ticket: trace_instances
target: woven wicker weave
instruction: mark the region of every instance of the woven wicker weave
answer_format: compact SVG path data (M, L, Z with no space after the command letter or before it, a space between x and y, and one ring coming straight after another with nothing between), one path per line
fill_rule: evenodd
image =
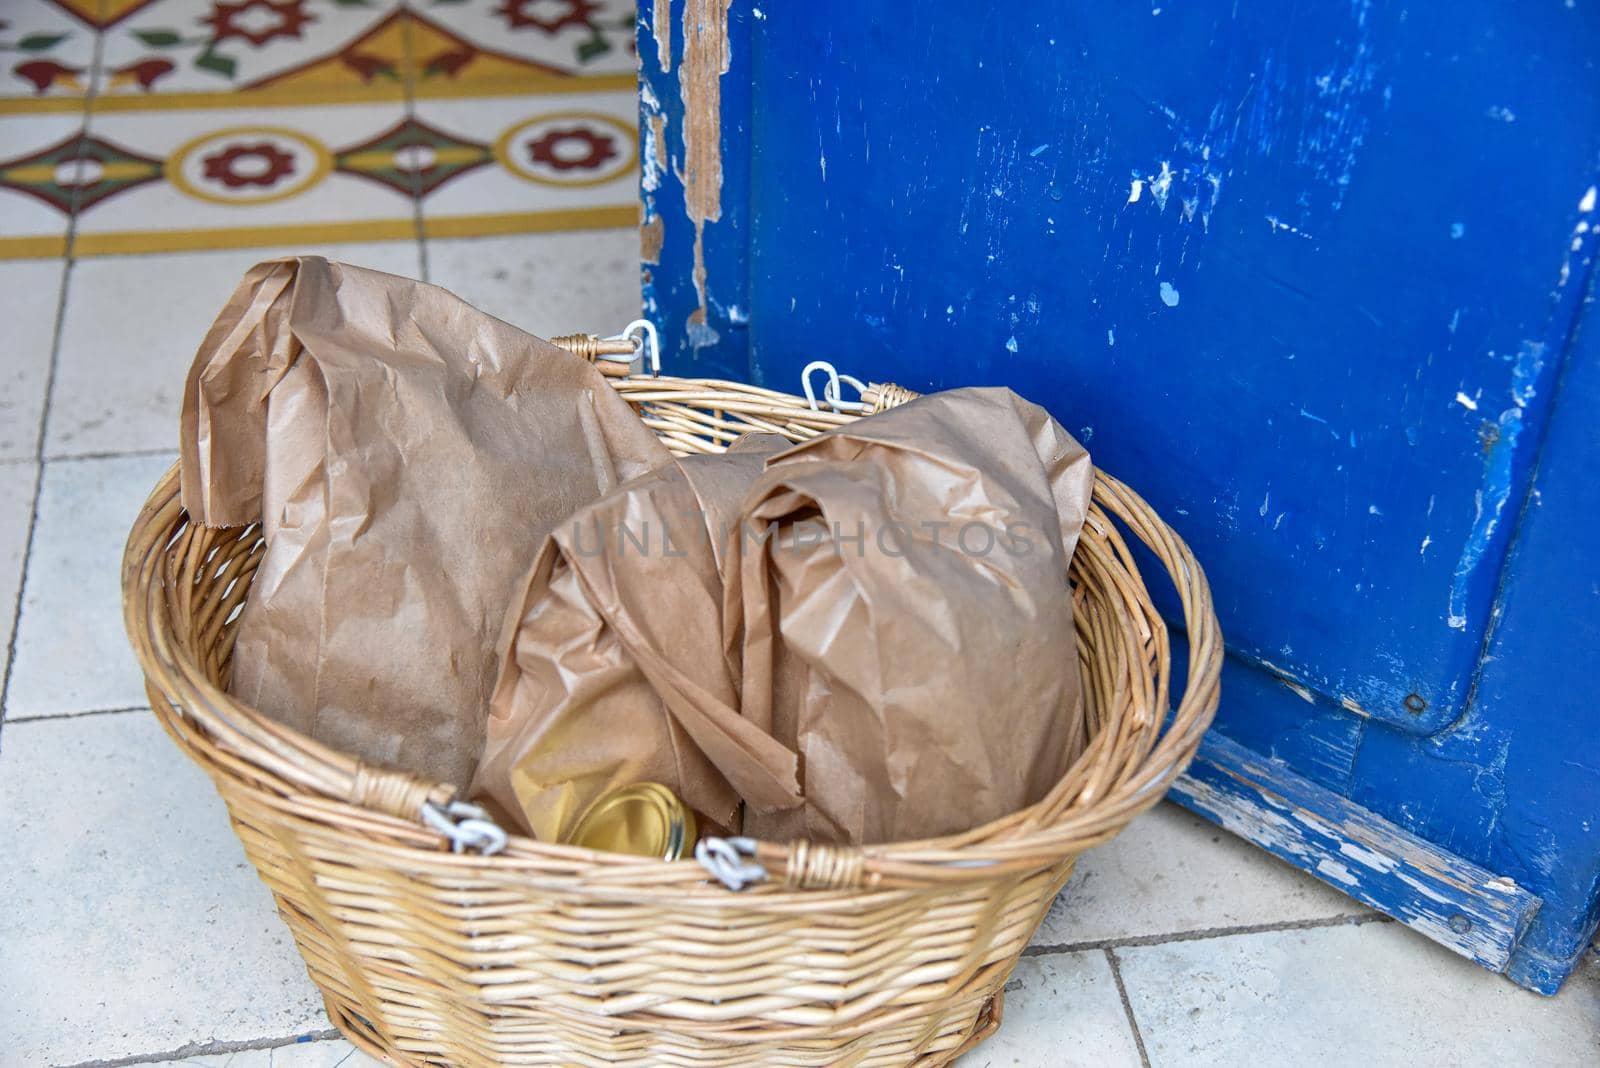
M1002 985L1080 853L1113 837L1133 816L1156 803L1193 754L1216 706L1222 645L1204 575L1181 540L1133 492L1103 473L1071 569L1091 742L1061 783L1039 804L955 838L852 849L761 844L757 854L770 880L736 894L709 880L701 866L595 853L515 837L497 856L455 853L417 818L423 803L446 804L450 791L333 751L234 701L226 692L235 620L263 551L257 528L217 530L193 526L180 506L176 468L159 482L129 536L123 578L126 621L155 712L178 745L213 777L251 861L272 891L335 1024L361 1049L400 1065L852 1066L945 1065L998 1026ZM796 397L727 382L650 377L612 381L675 452L712 452L751 428L803 439L857 416L813 409ZM1147 546L1177 585L1190 644L1188 685L1169 718L1169 638L1112 515ZM863 395L869 412L915 396L899 387L873 385Z

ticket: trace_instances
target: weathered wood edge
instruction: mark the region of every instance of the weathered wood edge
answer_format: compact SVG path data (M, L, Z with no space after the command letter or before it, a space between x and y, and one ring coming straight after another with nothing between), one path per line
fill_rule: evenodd
M1516 884L1420 838L1359 805L1212 731L1185 775L1173 787L1170 796L1179 803L1374 909L1384 912L1436 942L1496 972L1502 972L1542 900Z

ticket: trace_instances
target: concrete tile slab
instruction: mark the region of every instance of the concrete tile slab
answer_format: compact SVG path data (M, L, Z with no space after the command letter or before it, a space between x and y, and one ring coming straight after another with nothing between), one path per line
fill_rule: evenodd
M172 744L150 713L142 711L7 725L0 754L0 808L12 829L0 881L0 1035L6 1036L0 1062L21 1065L56 1065L133 1056L203 1044L295 1035L327 1028L321 1002L267 891L248 862L209 780Z
M1395 923L1376 922L1213 938L1115 950L1134 1012L1154 1068L1200 1064L1247 1065L1257 1068L1335 1063L1377 1068L1416 1068L1420 1065L1484 1066L1539 1065L1543 1068L1576 1068L1600 1063L1600 977L1581 969L1557 998L1547 999L1523 990Z
M1285 864L1172 803L1165 802L1135 820L1117 838L1081 858L1071 880L1052 907L1034 940L1036 945L1071 945L1239 926L1253 926L1366 914L1369 910L1308 875Z
M120 570L122 550L133 521L160 475L176 460L176 453L46 463L41 481L34 542L23 590L5 716L8 720L137 706L146 703L142 677L125 635L121 610Z
M1136 1068L1140 1064L1137 1048L1107 958L1101 950L1023 958L1007 984L1003 1020L999 1032L957 1062L961 1068L1001 1068L1008 1065L1029 1068L1084 1066L1088 1068Z

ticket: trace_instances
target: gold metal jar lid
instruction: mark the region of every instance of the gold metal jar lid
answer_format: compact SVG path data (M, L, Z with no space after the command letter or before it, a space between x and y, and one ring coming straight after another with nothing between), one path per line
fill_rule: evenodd
M599 797L578 821L568 840L568 844L596 850L659 858L670 861L681 859L690 853L696 840L697 828L693 813L672 791L656 783L639 783L613 789Z

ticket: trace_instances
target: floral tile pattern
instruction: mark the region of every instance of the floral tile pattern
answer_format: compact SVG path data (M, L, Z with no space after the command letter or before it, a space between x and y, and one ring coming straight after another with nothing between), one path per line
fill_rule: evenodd
M548 97L509 96L461 100L417 100L416 119L430 129L482 133L471 149L463 142L454 149L464 165L456 174L427 188L422 200L423 233L428 237L471 236L564 228L562 221L589 218L589 227L624 226L637 222L636 191L637 148L633 99L605 92Z
M371 96L403 100L404 90L400 75L403 57L402 34L393 29L401 0L187 0L156 0L105 30L99 91L113 107L174 94L248 93L253 86L290 83L306 97L366 88ZM295 78L307 70L318 71L320 78ZM369 43L364 59L360 44Z
M0 12L0 57L13 60L0 85L0 259L73 253L78 256L416 237L419 217L430 235L467 236L632 225L636 220L636 119L632 3L621 0L10 0Z
M74 251L82 255L250 245L307 243L345 238L390 239L415 236L414 206L409 175L388 155L365 147L408 125L404 103L396 102L277 109L265 115L254 109L204 108L92 115L87 147L115 159L118 173L138 174L130 184L95 202L80 204L75 221ZM388 181L376 180L371 172L388 167Z
M49 0L7 0L0 8L0 111L79 109L91 80L96 32L95 17L99 0L85 0L86 15L74 9L78 5L53 3Z
M82 115L47 113L35 114L0 114L0 201L0 257L59 256L65 249L67 225L77 185L83 181L88 165L75 162L82 131Z
M416 68L414 90L418 97L461 95L465 90L506 92L531 83L574 77L624 77L631 88L636 67L633 4L614 0L414 0Z

